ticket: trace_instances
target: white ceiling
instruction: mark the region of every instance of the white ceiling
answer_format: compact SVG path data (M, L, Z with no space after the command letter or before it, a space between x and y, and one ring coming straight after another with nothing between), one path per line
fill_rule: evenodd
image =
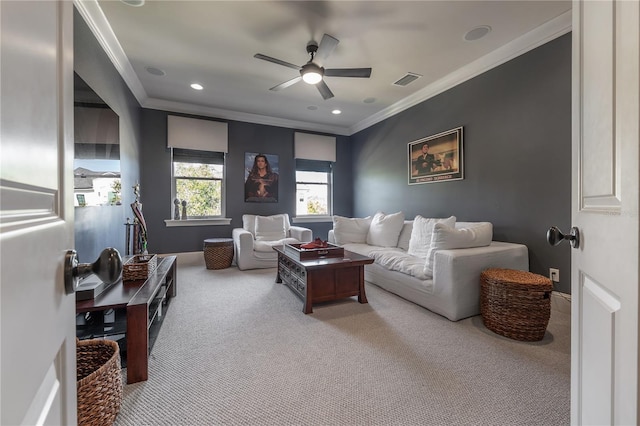
M76 0L76 6L96 35L140 103L144 107L347 135L363 129L493 67L570 31L571 23L571 1L187 1L147 0L143 6L137 8L115 0ZM341 41L324 64L326 68L373 68L371 78L324 77L335 97L324 101L316 88L301 81L281 91L269 91L271 87L297 76L297 70L254 58L257 52L300 66L307 62L306 43L311 40L320 41L325 32ZM464 35L473 28L485 25L493 30L481 39L471 42L464 40ZM404 88L391 84L408 73L419 74L423 76ZM147 71L148 66L163 70L164 76L153 75ZM205 89L197 92L189 87L195 81ZM334 108L342 110L342 115L330 114Z

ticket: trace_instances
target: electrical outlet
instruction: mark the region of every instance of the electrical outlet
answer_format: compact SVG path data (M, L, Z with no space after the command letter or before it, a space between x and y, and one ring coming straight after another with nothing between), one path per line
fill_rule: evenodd
M549 278L554 282L560 282L559 269L554 268L550 268L549 271Z

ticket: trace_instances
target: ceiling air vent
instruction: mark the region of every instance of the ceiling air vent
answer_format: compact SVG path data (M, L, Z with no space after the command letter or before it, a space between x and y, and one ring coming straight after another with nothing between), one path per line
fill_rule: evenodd
M393 83L393 85L400 86L406 86L417 79L423 76L418 74L417 74L409 72L407 74L398 80Z

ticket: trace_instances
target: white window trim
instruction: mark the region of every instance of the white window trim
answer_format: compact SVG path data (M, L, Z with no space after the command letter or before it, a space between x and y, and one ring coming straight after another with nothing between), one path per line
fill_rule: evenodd
M221 205L221 217L205 218L197 218L184 220L166 219L165 223L167 227L184 226L194 226L217 225L229 225L232 219L228 218L225 218L226 212L226 193L227 171L227 157L225 151L223 162L223 176L221 184L221 192L222 196ZM171 164L171 194L170 217L173 217L175 206L173 205L173 201L176 197L176 179L174 173L173 148L170 146ZM180 224L170 224L170 222L185 222L188 221L199 221L202 223L195 223L190 225ZM203 223L202 221L207 221L211 223Z
M333 222L333 215L301 215L291 219L292 223L310 223L329 222Z
M205 219L197 219L175 220L164 220L166 227L176 227L199 226L213 226L230 225L232 220L231 218L207 218Z

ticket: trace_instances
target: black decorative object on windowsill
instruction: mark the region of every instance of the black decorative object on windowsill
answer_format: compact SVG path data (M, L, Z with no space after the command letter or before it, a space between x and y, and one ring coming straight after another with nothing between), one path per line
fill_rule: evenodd
M186 200L182 200L182 215L181 219L183 220L187 220L187 202Z
M180 200L177 198L175 198L173 202L174 206L174 215L173 219L176 220L180 220Z

